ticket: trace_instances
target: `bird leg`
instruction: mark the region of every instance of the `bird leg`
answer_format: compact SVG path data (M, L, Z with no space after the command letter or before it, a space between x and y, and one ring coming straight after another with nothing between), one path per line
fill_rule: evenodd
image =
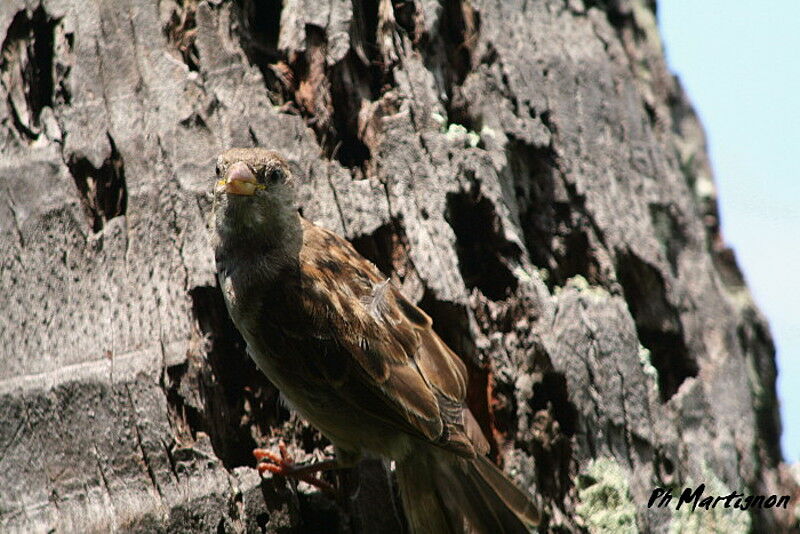
M266 449L254 449L253 454L257 461L257 470L262 474L266 471L285 477L303 481L328 493L336 495L336 491L331 484L315 476L314 473L339 468L338 460L333 459L302 465L296 465L282 440L279 444L280 455Z

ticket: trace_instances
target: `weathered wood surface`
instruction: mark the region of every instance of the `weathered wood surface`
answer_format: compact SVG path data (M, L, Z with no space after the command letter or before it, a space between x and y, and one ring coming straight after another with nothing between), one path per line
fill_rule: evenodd
M701 127L676 79L666 69L653 9L646 0L382 1L231 1L4 0L0 8L0 309L0 531L327 532L396 532L402 523L385 468L371 462L339 479L348 497L340 505L277 480L259 481L249 449L284 436L300 459L319 455L325 440L278 405L276 390L257 374L226 314L216 284L205 226L214 155L230 146L264 145L283 151L302 180L302 211L307 217L346 236L434 317L438 331L472 365L472 407L493 439L494 455L541 500L548 516L542 530L582 531L594 520L581 505L594 478L584 475L592 458L609 458L626 477L639 531L668 532L671 512L645 508L652 487L714 480L730 490L770 494L798 492L781 463L773 345L770 335L719 232L714 189ZM724 516L732 524L766 532L788 530L794 511Z

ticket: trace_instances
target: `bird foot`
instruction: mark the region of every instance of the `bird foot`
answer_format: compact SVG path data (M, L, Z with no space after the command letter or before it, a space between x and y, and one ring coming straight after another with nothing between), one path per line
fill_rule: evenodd
M338 466L336 459L322 461L304 465L295 464L282 440L279 444L280 455L266 449L256 449L252 451L257 463L257 469L261 475L266 471L285 477L303 481L327 493L336 495L336 490L331 484L315 476L314 473L332 469Z

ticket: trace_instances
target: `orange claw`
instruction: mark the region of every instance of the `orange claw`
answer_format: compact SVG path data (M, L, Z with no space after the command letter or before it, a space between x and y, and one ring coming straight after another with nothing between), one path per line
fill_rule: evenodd
M261 475L262 474L267 471L279 475L288 477L291 474L286 472L285 468L274 464L264 462L257 465L257 469Z
M283 477L301 480L326 492L335 494L336 492L332 485L319 478L315 477L313 473L330 469L336 466L335 459L304 466L298 466L293 463L293 459L283 441L278 446L280 454L276 454L268 449L253 449L253 455L257 461L257 469L260 473L269 472Z
M258 448L253 450L253 455L258 463L262 462L265 458L273 462L278 463L282 461L281 457L271 451L264 449Z

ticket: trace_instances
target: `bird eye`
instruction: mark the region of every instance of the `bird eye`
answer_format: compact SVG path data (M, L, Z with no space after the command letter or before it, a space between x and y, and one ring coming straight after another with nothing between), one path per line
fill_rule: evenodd
M270 169L267 173L267 180L273 184L277 183L283 179L283 173L279 168Z
M220 175L220 168L218 163L215 168L215 172L217 177L221 176Z

